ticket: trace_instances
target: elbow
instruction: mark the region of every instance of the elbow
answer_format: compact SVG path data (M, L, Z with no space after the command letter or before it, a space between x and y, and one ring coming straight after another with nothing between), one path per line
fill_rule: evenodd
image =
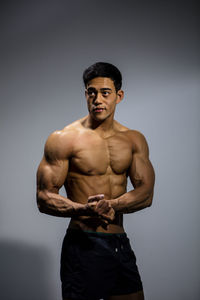
M41 213L45 213L46 212L45 207L45 201L46 203L45 198L45 192L41 191L37 192L37 198L36 196L37 200L37 205L38 209Z
M37 205L39 212L44 213L45 213L45 210L43 205L41 205L41 204L38 200Z
M151 207L152 203L152 200L151 202L148 198L145 202L144 201L142 207L143 209L146 208Z
M148 197L145 203L146 205L146 207L151 207L152 206L153 198L153 190Z
M146 207L151 207L152 205L152 201L149 201L146 203Z

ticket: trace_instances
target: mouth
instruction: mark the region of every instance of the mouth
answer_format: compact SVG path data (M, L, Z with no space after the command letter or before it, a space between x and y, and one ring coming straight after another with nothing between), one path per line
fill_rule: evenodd
M97 107L93 109L93 112L98 113L103 112L101 111L105 110L105 108Z

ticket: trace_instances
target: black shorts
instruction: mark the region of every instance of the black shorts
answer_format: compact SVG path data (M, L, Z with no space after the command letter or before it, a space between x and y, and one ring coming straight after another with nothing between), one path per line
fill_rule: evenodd
M142 284L136 263L136 258L127 237L126 233L116 234L88 232L72 229L68 229L63 242L61 258L61 270L62 292L63 299L82 300L90 300L105 299L112 295L123 295L137 292L143 289Z

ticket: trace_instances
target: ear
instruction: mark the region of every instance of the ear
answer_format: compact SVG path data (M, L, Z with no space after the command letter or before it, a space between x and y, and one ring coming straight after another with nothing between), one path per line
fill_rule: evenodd
M124 91L122 90L118 90L117 93L117 101L116 102L117 104L123 100L124 96Z

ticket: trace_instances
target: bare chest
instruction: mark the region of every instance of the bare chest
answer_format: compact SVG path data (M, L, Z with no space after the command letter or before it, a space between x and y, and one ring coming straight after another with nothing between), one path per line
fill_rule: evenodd
M104 139L96 135L88 134L83 135L76 141L74 149L74 155L70 161L70 167L69 171L73 171L79 173L87 175L100 175L112 173L116 174L120 174L125 173L128 169L131 163L132 159L132 149L131 144L127 136L121 133L112 137Z

